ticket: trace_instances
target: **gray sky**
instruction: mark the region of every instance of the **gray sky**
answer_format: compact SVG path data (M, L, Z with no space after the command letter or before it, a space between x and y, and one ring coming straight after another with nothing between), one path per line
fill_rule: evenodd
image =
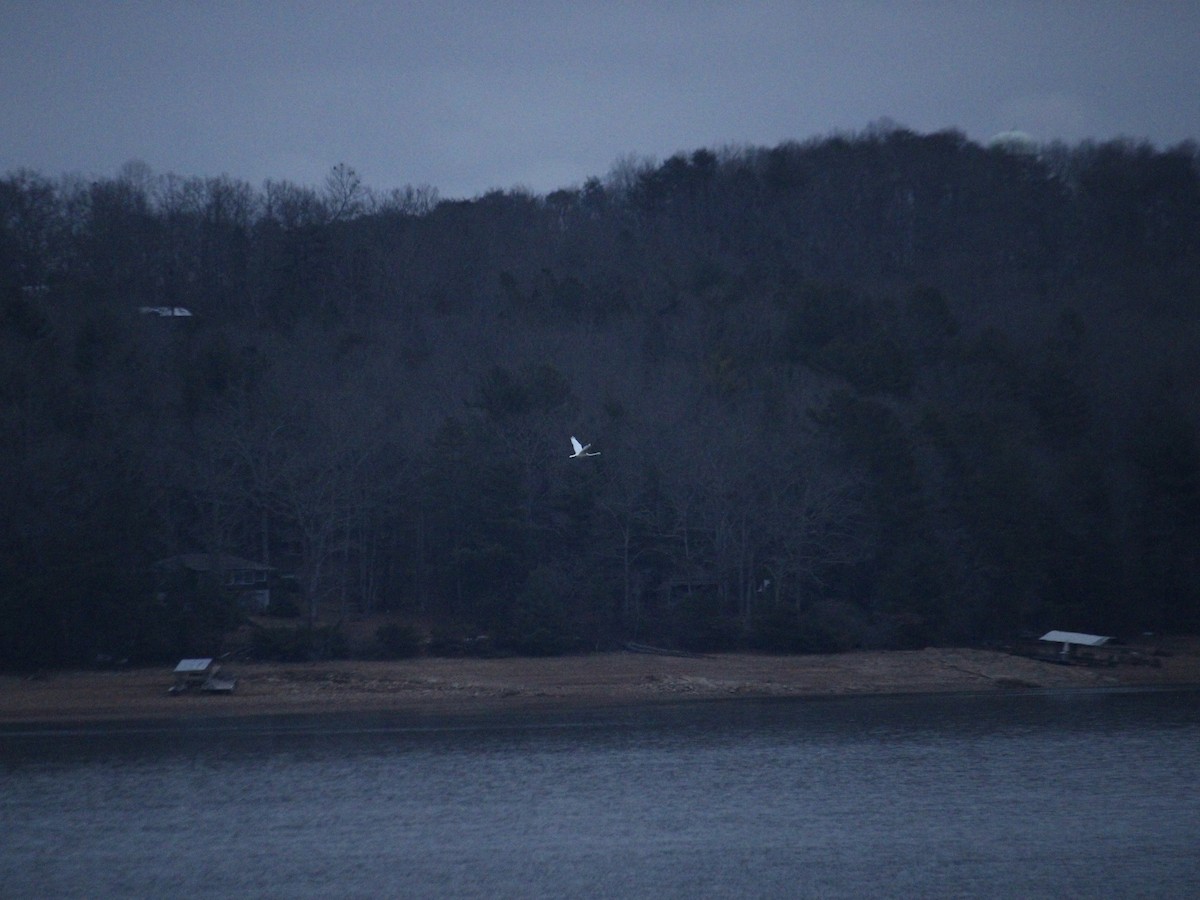
M1193 0L1040 0L709 2L565 0L416 0L385 2L278 0L0 0L0 174L23 166L53 177L66 173L111 177L129 159L184 176L226 174L258 185L267 178L318 186L333 165L344 161L377 190L428 183L448 198L522 186L542 193L606 173L617 160L631 155L661 160L676 152L736 145L765 146L860 129L884 117L923 133L951 126L977 141L1016 127L1043 141L1132 137L1166 147L1200 135L1200 3Z

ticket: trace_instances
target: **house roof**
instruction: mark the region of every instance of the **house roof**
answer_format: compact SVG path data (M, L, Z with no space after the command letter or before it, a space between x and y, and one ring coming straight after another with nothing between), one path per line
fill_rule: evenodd
M155 569L186 569L197 572L224 572L235 570L274 571L274 567L229 554L187 553L166 558L153 564Z
M1051 631L1043 635L1040 640L1066 644L1074 644L1086 646L1100 646L1110 641L1111 637L1072 632L1058 631Z

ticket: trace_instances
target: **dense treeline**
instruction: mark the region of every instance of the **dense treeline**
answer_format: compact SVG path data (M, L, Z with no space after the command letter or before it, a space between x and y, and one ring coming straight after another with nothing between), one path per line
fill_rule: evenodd
M150 575L153 561L184 551L239 554L296 573L303 619L315 625L391 610L447 636L487 634L503 649L540 654L633 640L701 649L744 647L797 651L995 639L1049 626L1112 633L1200 626L1200 448L1196 341L1200 317L1200 159L1191 145L1163 151L1134 143L982 147L957 134L875 129L856 136L620 162L606 177L542 197L517 190L443 202L430 187L376 193L339 165L321 188L156 175L133 163L112 180L50 179L22 170L0 180L0 504L0 661L9 668L213 651L237 614L219 594L164 593ZM594 443L601 456L568 460L570 434ZM142 307L186 307L191 317L148 315Z

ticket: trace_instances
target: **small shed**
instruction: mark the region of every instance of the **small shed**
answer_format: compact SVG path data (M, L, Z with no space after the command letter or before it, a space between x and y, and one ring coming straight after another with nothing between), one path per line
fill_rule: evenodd
M176 685L181 685L185 687L199 686L211 676L217 669L212 658L194 658L192 659L182 659L177 665L174 670Z
M1060 655L1063 659L1069 658L1073 646L1100 647L1110 642L1113 637L1053 630L1043 635L1040 640L1048 642L1061 644Z

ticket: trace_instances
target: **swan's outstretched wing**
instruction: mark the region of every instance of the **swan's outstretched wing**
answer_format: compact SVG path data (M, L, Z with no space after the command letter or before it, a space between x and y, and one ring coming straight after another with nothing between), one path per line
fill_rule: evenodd
M572 446L574 451L574 455L578 456L582 453L584 449L583 447L576 437L572 436L571 439Z

